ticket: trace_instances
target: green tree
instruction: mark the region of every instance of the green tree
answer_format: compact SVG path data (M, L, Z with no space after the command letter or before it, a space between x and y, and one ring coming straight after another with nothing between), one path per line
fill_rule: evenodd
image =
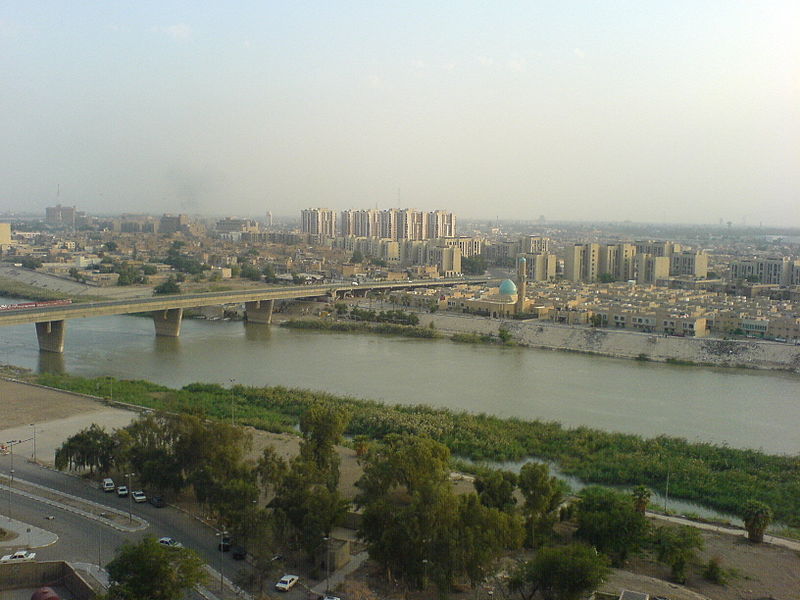
M553 524L556 523L558 510L564 495L564 485L556 478L550 475L548 465L539 463L527 462L521 469L518 477L517 484L524 498L523 512L527 520L527 530L529 535L528 544L542 543L540 537L546 537L551 532Z
M478 498L477 494L466 494L458 496L458 512L452 553L456 559L455 564L457 572L465 574L474 588L484 581L497 560L506 550L520 548L524 539L524 527L521 517L503 511L498 507L485 506Z
M634 506L638 513L645 515L652 493L645 485L638 485L633 489L632 494L634 501Z
M43 264L42 260L38 258L30 256L26 256L19 259L19 261L23 268L32 269L34 270L40 268Z
M254 281L261 281L261 271L255 266L246 262L245 264L242 264L240 272L240 277L244 279L248 279Z
M271 505L283 515L291 526L304 552L311 558L318 551L324 537L328 537L333 528L344 522L349 503L340 496L338 490L329 488L326 483L320 481L323 477L314 463L305 460L298 456L292 463L291 467L281 482Z
M355 264L363 262L364 258L363 254L360 250L356 249L353 253L350 260L350 263Z
M115 461L116 444L113 436L94 423L87 428L70 437L55 451L55 465L57 469L62 470L67 469L72 470L89 469L92 474L96 470L102 473L107 473Z
M342 441L344 432L350 419L349 414L340 406L333 403L325 403L317 402L309 407L300 417L300 430L303 438L300 444L300 455L302 459L313 464L316 468L329 488L333 491L338 486L339 474L339 457L334 446Z
M481 503L485 506L499 509L505 512L511 512L514 508L516 504L516 499L513 495L517 485L517 476L513 472L496 469L488 471L476 477L474 481L474 486Z
M118 249L118 244L114 241L109 241L104 244L104 248L109 252L116 252Z
M142 271L144 275L155 275L157 272L157 268L155 265L151 264L145 264L143 265L142 266Z
M772 509L766 504L762 502L754 500L748 500L744 506L742 512L742 517L746 528L748 532L748 538L751 542L758 543L763 542L764 533L771 522L773 517Z
M598 279L599 283L610 283L615 281L615 280L614 276L610 273L606 272L605 273L601 273Z
M277 281L276 274L272 265L266 264L262 269L262 273L267 283L274 283Z
M654 536L658 560L670 566L672 576L675 582L683 584L686 579L686 565L695 557L695 550L701 550L704 546L704 539L697 529L684 525L679 527L663 526L656 528Z
M462 257L461 262L462 272L467 275L475 275L479 276L484 274L486 270L486 261L484 257L480 255L470 257Z
M577 517L578 525L576 536L594 546L599 550L610 555L616 564L622 564L630 551L638 549L646 537L648 526L647 518L635 510L631 497L622 493L602 487L592 486L581 491Z
M176 278L170 275L167 280L163 282L154 288L154 294L164 295L171 294L180 294L181 290L180 286L177 282Z
M194 586L204 582L206 576L202 561L193 551L183 548L163 546L154 538L149 536L136 543L126 542L118 549L115 558L106 566L110 583L107 594L108 600L179 600Z
M595 589L603 581L610 571L608 557L585 544L575 543L564 546L542 548L532 560L521 564L510 574L509 589L519 594L521 600L531 600L539 592L544 600L576 600L583 597L588 592Z
M502 343L507 344L511 343L513 339L511 332L505 327L501 326L498 330L498 336L502 342Z

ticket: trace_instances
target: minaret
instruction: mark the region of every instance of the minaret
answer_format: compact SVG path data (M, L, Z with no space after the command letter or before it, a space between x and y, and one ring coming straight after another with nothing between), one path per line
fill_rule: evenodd
M524 313L524 304L526 295L527 283L527 262L524 256L520 256L517 261L517 299L515 311L517 315Z

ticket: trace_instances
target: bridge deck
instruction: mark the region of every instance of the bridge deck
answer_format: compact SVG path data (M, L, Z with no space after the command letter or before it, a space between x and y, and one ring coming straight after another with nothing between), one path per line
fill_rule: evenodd
M226 304L235 304L253 301L295 299L324 296L336 292L382 289L398 289L424 287L440 287L458 284L483 283L489 280L485 278L457 278L459 279L418 280L407 282L373 282L357 285L330 284L319 286L277 286L268 288L178 295L156 296L149 298L142 298L96 302L0 311L0 326L39 322L58 321L67 319L114 315Z

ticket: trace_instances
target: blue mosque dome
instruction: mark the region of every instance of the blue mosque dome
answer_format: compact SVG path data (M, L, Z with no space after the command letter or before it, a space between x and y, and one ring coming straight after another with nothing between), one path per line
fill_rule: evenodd
M510 279L506 279L500 284L499 291L500 295L512 295L517 294L517 287L515 283Z

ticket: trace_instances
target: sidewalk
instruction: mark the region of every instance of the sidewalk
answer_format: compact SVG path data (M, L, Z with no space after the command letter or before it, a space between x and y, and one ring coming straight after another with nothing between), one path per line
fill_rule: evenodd
M18 535L10 539L0 540L0 547L13 548L40 548L52 545L57 542L58 536L53 533L14 519L10 519L6 516L0 517L0 528Z
M369 557L367 551L364 551L352 556L349 562L342 568L330 574L328 581L324 580L312 588L311 592L315 593L321 596L328 590L332 590L346 579L346 577L359 568Z

